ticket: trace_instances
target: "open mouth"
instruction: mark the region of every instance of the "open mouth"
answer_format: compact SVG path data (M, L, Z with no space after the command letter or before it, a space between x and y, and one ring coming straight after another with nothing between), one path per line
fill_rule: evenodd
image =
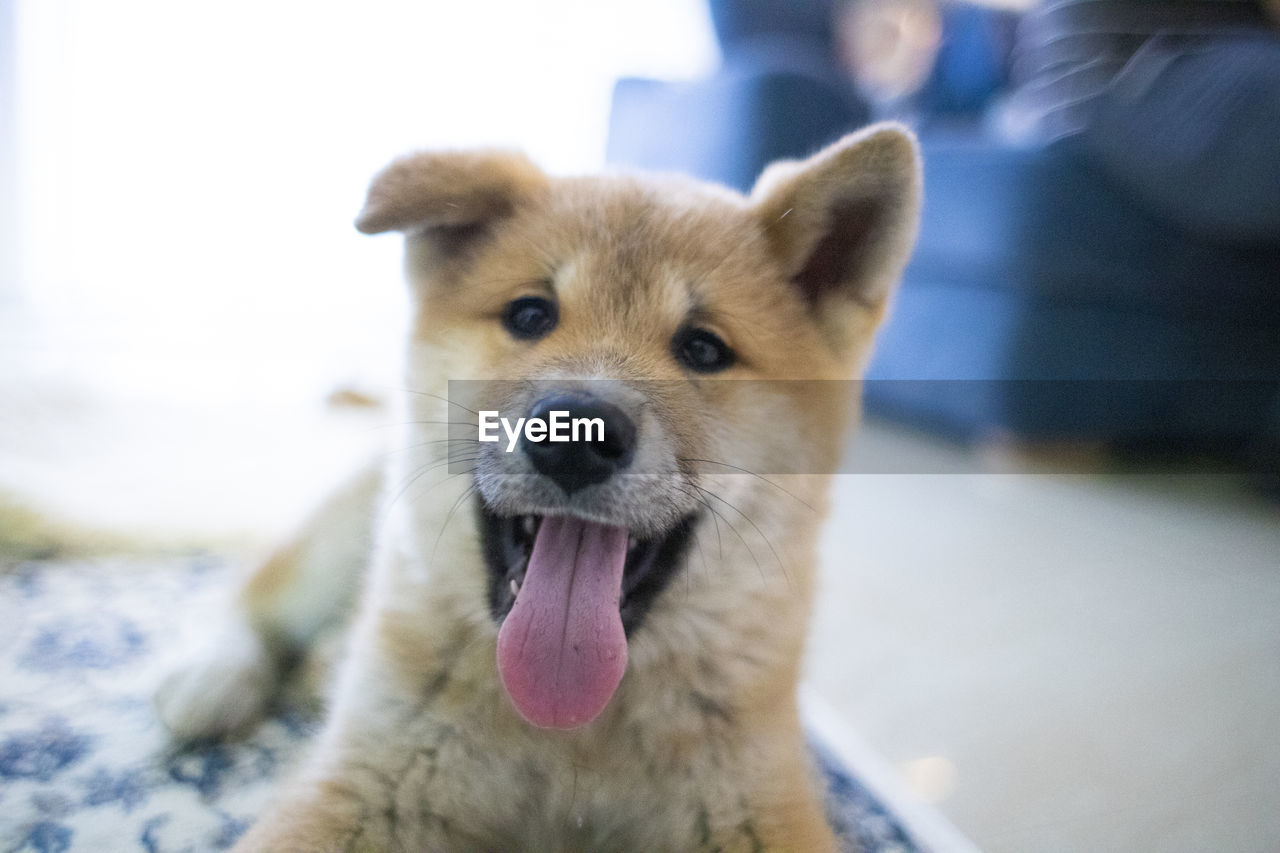
M643 540L628 536L619 609L626 635L630 636L639 625L656 597L665 587L681 563L690 540L696 516L690 514L663 535ZM544 517L535 515L507 517L495 515L480 501L481 529L489 575L490 608L496 622L501 623L510 611L525 580L529 559Z
M499 516L479 502L480 527L489 575L490 608L499 626L498 667L504 686L522 716L537 727L572 729L596 718L611 698L626 668L627 638L638 628L652 604L683 563L696 518L690 515L659 536L643 539L632 537L625 528L568 516Z

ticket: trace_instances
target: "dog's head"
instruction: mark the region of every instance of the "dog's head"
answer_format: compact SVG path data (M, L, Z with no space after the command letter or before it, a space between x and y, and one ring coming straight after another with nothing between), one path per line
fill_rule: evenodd
M913 139L898 126L880 125L852 135L804 161L774 164L749 197L685 180L615 176L561 179L548 177L521 156L505 153L425 153L395 161L375 179L357 225L363 232L404 231L415 312L408 371L411 457L401 474L450 465L450 475L474 486L484 576L459 581L497 631L498 669L517 710L535 725L569 729L593 719L609 703L627 667L628 645L647 644L651 660L660 660L665 641L655 624L666 610L685 609L683 625L727 619L751 591L740 575L762 570L760 538L786 572L779 550L807 564L797 532L812 528L822 484L784 488L770 473L830 471L837 460L852 399L841 393L815 393L812 380L849 379L859 372L914 239L919 199L919 168ZM423 527L446 525L465 496L419 516ZM664 592L682 572L689 581L675 603Z

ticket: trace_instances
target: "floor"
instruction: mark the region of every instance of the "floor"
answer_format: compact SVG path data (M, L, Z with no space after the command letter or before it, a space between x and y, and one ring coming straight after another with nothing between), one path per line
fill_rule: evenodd
M976 473L972 454L896 428L871 423L861 437L859 452L903 462L880 469L937 473L842 475L836 479L834 517L823 544L824 567L808 672L813 691L905 780L984 851L1275 851L1280 842L1280 509L1227 476ZM51 369L19 383L16 365L30 373L41 359L11 334L0 353L0 495L18 490L67 519L148 543L195 539L252 544L286 525L313 492L379 443L386 416L359 409L329 411L312 401L266 411L250 396L231 406L210 395L203 407L142 394L101 400ZM246 477L265 486L244 494Z
M1280 847L1280 509L1229 476L941 474L845 475L837 480L835 517L824 542L824 581L811 648L810 681L926 800L933 803L966 835L986 851L1275 851ZM961 451L873 424L863 441L887 454L934 460L940 472L961 458Z

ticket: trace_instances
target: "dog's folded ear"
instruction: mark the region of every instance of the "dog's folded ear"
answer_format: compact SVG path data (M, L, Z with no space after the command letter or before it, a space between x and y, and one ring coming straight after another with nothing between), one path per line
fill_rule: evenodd
M860 305L878 320L904 267L916 237L921 192L920 164L914 136L902 125L882 123L849 135L803 161L783 161L766 168L750 196L771 248L787 276L801 292L840 347L848 343L850 309Z
M367 235L387 231L472 226L509 214L521 201L534 195L547 185L547 176L522 154L502 151L426 152L409 155L393 161L373 179L364 206L356 220L356 228Z

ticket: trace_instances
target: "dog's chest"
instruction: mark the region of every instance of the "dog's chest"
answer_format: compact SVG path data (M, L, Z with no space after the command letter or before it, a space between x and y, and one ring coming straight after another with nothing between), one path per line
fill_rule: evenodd
M635 752L622 747L610 755L585 757L566 749L556 733L549 744L477 737L463 728L448 726L431 733L429 747L417 749L418 756L395 778L388 805L398 817L396 834L404 849L490 850L541 849L567 850L619 850L698 849L709 846L718 809L707 805L691 772L674 772L657 767Z
M667 786L648 777L638 766L632 774L616 771L603 773L569 762L506 761L498 757L495 768L492 759L476 763L493 769L470 776L459 786L471 792L466 801L457 800L457 825L470 826L495 849L618 850L692 849L693 822L662 806L673 797Z

